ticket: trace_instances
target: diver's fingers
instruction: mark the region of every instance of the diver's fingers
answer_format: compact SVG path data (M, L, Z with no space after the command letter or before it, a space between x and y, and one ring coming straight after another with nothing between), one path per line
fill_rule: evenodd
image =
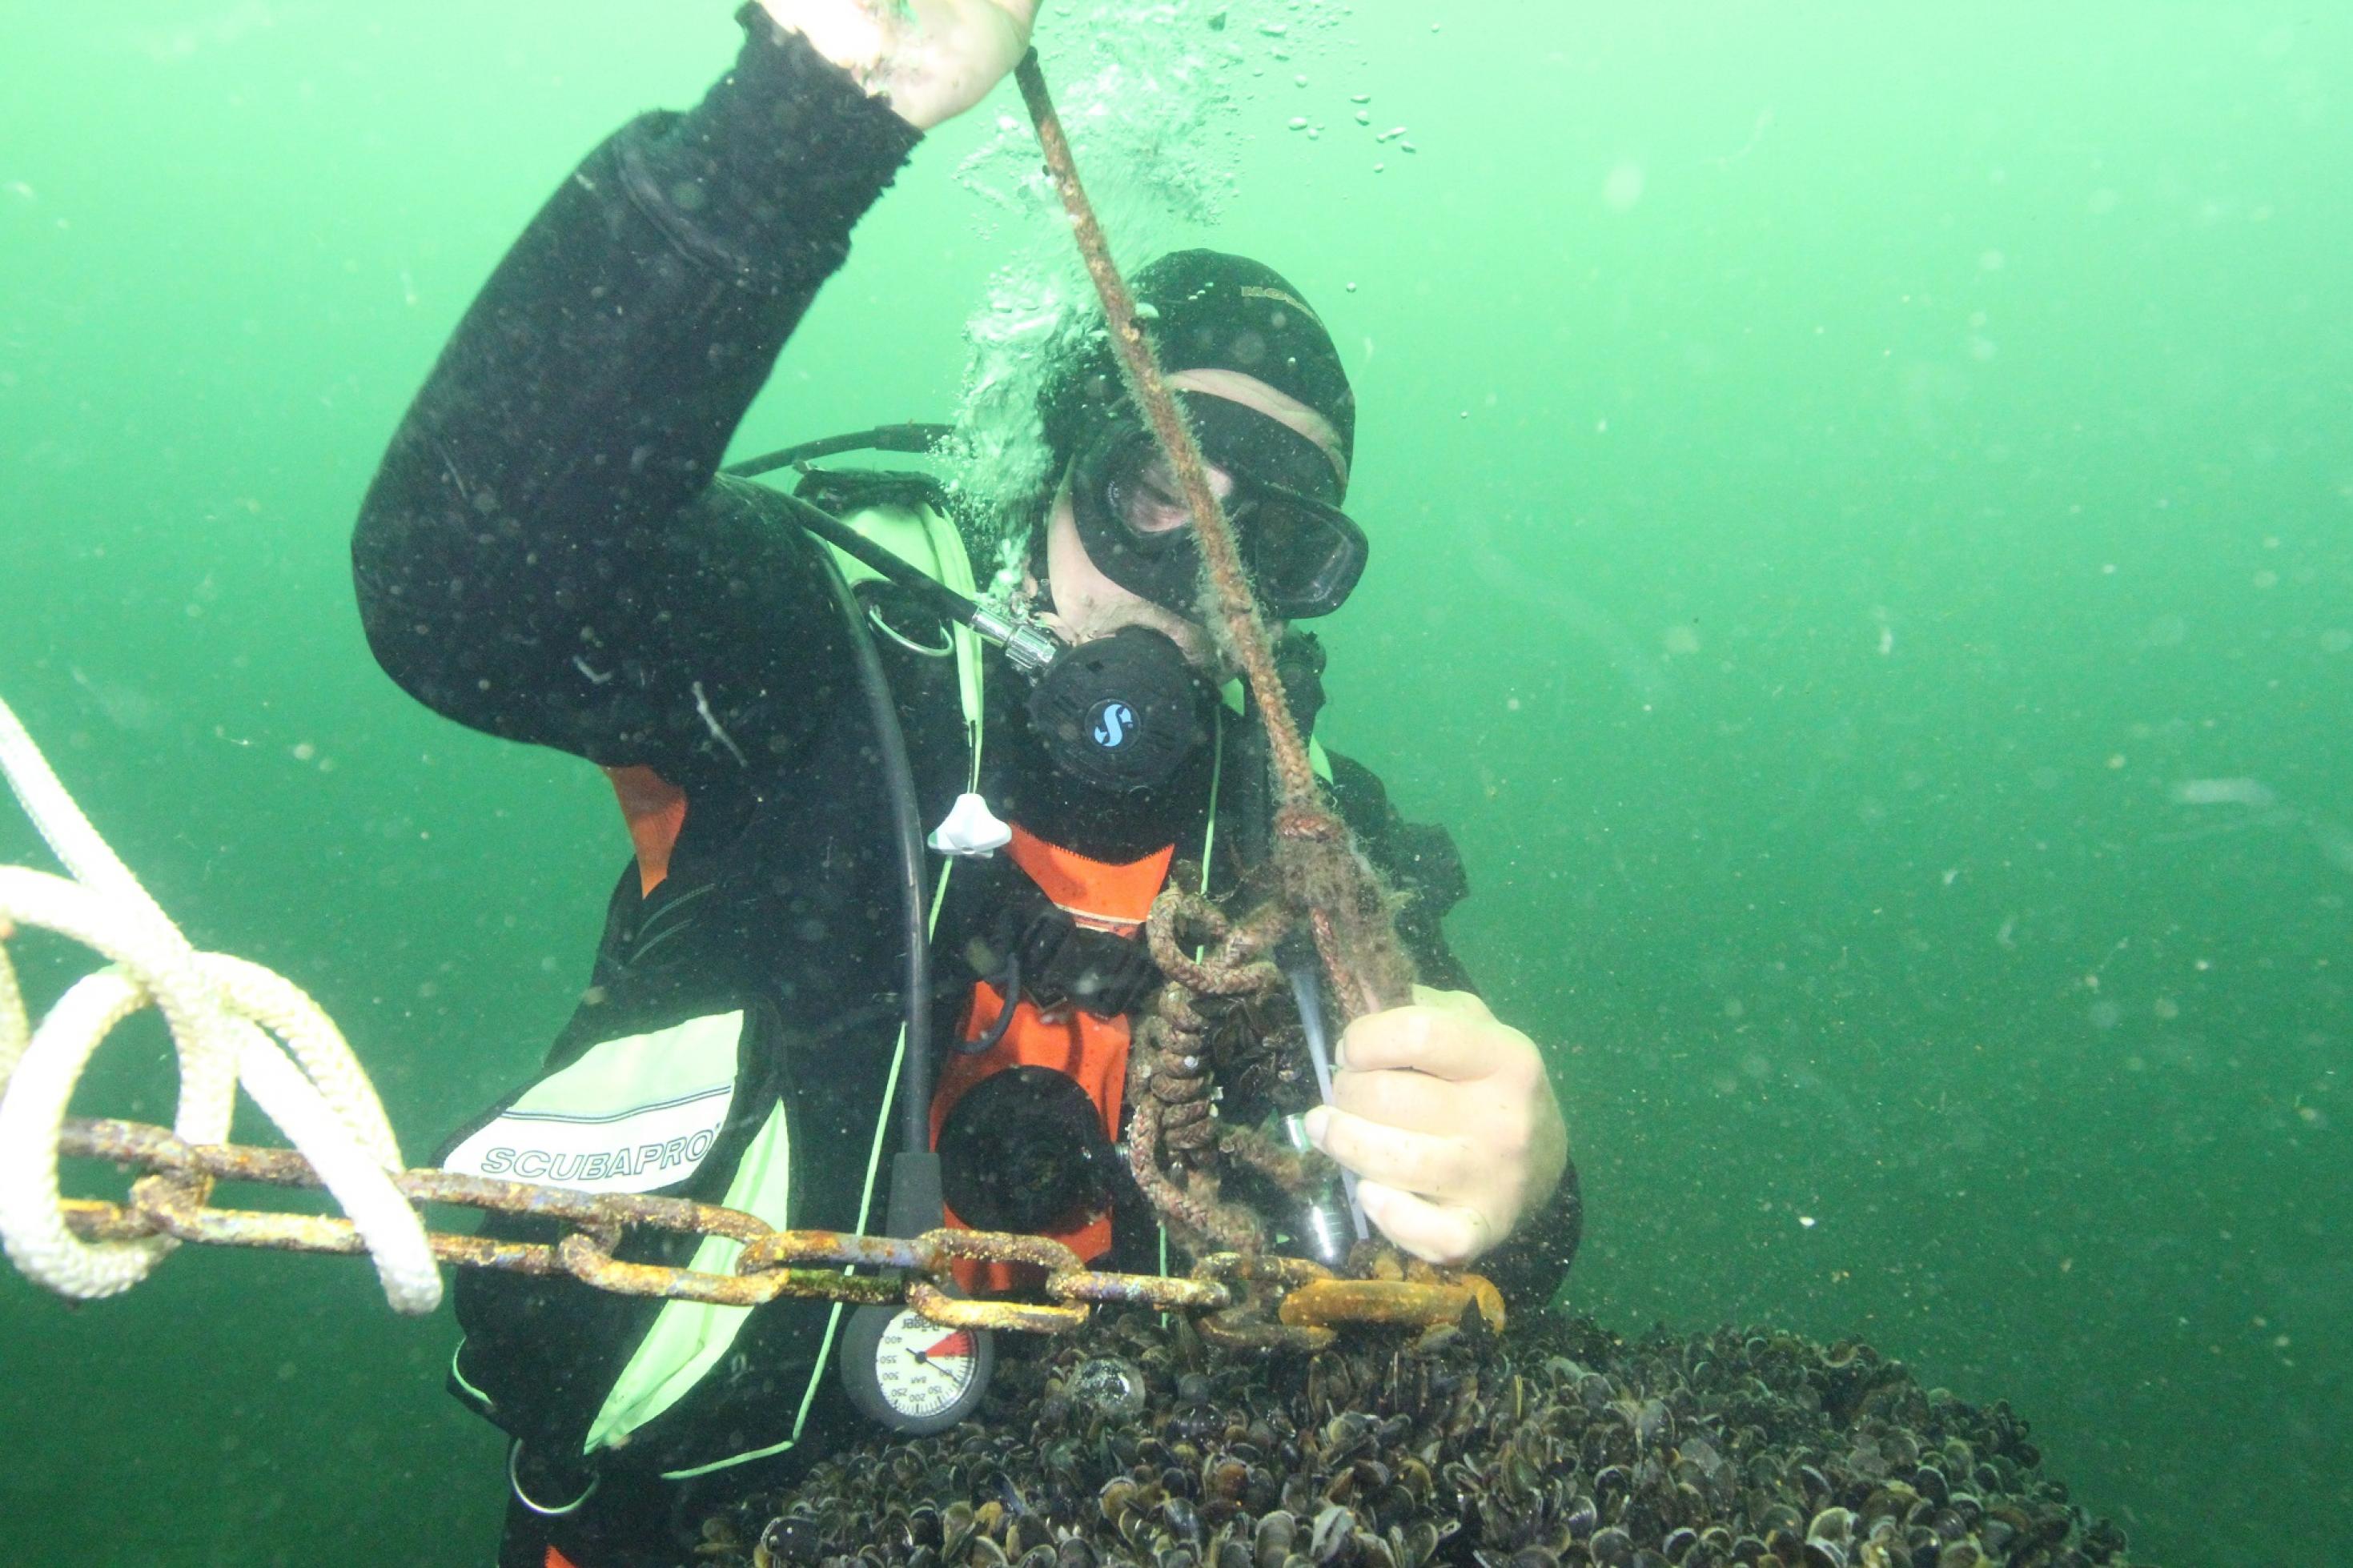
M1439 1266L1458 1266L1471 1262L1492 1247L1496 1239L1494 1227L1482 1212L1468 1205L1439 1204L1372 1180L1359 1180L1356 1194L1368 1219L1402 1250L1423 1260Z
M1449 1200L1467 1194L1480 1184L1482 1158L1464 1140L1391 1126L1331 1106L1311 1108L1303 1121L1310 1142L1331 1158L1359 1176L1398 1188Z
M1416 1002L1357 1017L1344 1032L1340 1050L1341 1065L1356 1071L1409 1068L1459 1082L1513 1069L1527 1059L1539 1059L1523 1034L1499 1022L1475 994L1415 986Z
M1431 1075L1409 1070L1362 1070L1348 1068L1335 1074L1330 1103L1342 1110L1389 1127L1438 1135L1464 1134L1481 1119L1476 1115L1477 1087L1459 1085Z

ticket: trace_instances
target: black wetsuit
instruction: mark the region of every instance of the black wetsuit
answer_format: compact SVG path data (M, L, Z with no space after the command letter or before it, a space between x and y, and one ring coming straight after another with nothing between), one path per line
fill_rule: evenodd
M606 1041L723 1010L744 1012L744 1072L718 1141L693 1180L662 1190L714 1199L768 1109L789 1107L792 1224L853 1226L896 1033L903 948L896 854L849 638L813 546L769 489L716 474L730 437L817 289L845 261L850 228L893 177L919 135L806 46L746 6L747 41L734 67L691 111L643 115L596 150L533 218L465 317L391 444L353 537L355 574L366 633L382 665L415 697L463 724L614 766L644 765L686 792L687 808L664 880L642 898L634 867L616 887L591 987L548 1059L554 1069ZM826 1319L822 1308L781 1301L753 1312L723 1364L597 1465L601 1486L587 1506L552 1527L517 1508L504 1562L539 1563L551 1538L585 1568L674 1560L673 1521L691 1531L701 1487L739 1489L786 1455L688 1485L659 1475L774 1447L790 1429ZM462 1394L521 1439L543 1499L568 1500L567 1466L617 1370L646 1331L652 1303L479 1271L460 1281ZM1206 755L1151 796L1109 797L1061 778L1027 734L1017 677L992 652L983 794L998 814L1087 857L1126 860L1169 843L1195 854L1208 797ZM1426 982L1468 985L1437 924L1459 889L1441 833L1403 826L1366 769L1335 760L1335 795L1372 858L1419 898L1403 923ZM926 822L936 822L965 782L968 745L952 664L883 644ZM1521 1302L1541 1301L1556 1283L1577 1242L1574 1178L1551 1210L1483 1266ZM1003 867L956 880L934 945L950 983L965 938L1002 894ZM1232 887L1251 850L1251 790L1223 789L1213 886ZM626 1255L683 1263L689 1244L654 1237ZM844 1423L824 1394L813 1428Z

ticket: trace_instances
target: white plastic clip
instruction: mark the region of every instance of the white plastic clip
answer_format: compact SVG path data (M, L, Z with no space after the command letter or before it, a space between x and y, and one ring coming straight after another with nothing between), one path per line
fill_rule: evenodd
M929 836L928 842L933 851L955 857L976 858L989 856L1011 842L1011 827L997 817L978 793L961 793L944 819Z

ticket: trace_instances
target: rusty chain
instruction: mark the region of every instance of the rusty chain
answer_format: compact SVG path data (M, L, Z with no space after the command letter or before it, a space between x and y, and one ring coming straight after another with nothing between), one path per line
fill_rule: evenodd
M1203 1339L1224 1349L1311 1352L1330 1343L1341 1327L1372 1325L1447 1331L1474 1308L1491 1327L1501 1328L1504 1307L1493 1284L1475 1275L1386 1264L1373 1279L1347 1279L1307 1259L1227 1252L1203 1256L1185 1277L1092 1270L1066 1245L1045 1237L944 1228L903 1239L828 1230L777 1230L742 1210L672 1197L590 1192L418 1168L391 1176L408 1202L550 1220L562 1228L555 1241L534 1243L427 1230L432 1255L440 1264L572 1279L609 1292L748 1308L785 1297L859 1303L903 1301L940 1326L1064 1332L1084 1324L1098 1303L1200 1314ZM311 1189L322 1184L307 1160L294 1151L231 1144L190 1144L160 1126L116 1120L69 1119L59 1151L141 1171L124 1203L68 1198L61 1205L69 1226L87 1241L121 1241L162 1235L206 1245L351 1256L366 1252L355 1226L342 1216L212 1206L206 1199L215 1180ZM733 1273L623 1261L616 1256L624 1234L637 1228L723 1238L743 1244ZM1024 1264L1042 1273L1037 1300L965 1299L950 1292L955 1262Z

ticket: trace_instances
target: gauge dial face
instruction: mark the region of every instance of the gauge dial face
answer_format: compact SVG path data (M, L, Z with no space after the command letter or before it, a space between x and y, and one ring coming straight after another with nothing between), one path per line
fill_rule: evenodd
M976 1390L981 1371L978 1334L968 1329L943 1329L911 1309L901 1309L883 1328L875 1348L876 1384L884 1400L896 1414L920 1420L945 1415Z

